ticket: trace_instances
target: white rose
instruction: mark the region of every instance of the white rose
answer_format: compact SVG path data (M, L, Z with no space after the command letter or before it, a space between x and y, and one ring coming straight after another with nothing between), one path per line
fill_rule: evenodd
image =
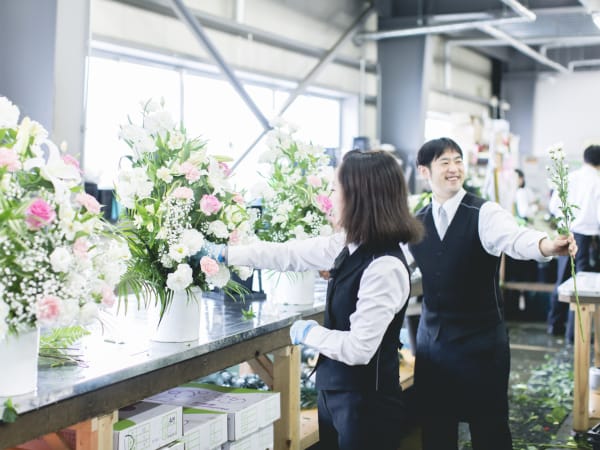
M186 264L178 264L176 271L168 275L167 280L167 287L174 291L182 291L186 289L193 281L192 276L192 270L190 266Z
M217 273L212 276L207 276L206 279L208 283L218 288L223 288L227 284L230 279L230 273L228 268L224 265L219 264L219 269Z
M18 107L5 97L0 97L0 129L7 128L13 128L17 126L18 118L20 113Z
M222 221L218 220L213 222L208 226L208 234L211 234L218 238L225 239L229 237L229 232L227 227Z
M72 263L73 259L71 252L65 247L58 247L50 254L50 261L53 271L58 273L61 272L68 272L69 268Z

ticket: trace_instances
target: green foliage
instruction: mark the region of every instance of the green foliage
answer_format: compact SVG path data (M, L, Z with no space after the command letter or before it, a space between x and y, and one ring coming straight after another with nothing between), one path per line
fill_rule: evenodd
M14 423L18 417L18 414L14 406L11 398L8 398L4 403L4 409L2 417L2 421L6 423Z
M50 334L41 336L40 341L40 346L39 355L41 364L48 364L53 367L63 365L75 365L81 363L80 355L76 354L74 349L69 348L83 337L91 333L81 326L71 326L71 327L54 328Z

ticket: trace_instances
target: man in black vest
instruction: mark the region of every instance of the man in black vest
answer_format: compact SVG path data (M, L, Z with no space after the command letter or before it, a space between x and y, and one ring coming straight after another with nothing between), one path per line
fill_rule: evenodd
M458 422L469 422L473 449L478 450L512 450L512 441L508 421L508 405L507 394L510 365L510 354L502 300L498 279L499 260L503 252L516 259L546 261L552 256L577 251L572 237L561 237L551 240L544 233L518 226L511 214L495 203L486 201L466 192L462 187L465 175L461 148L448 137L426 142L419 151L417 158L419 173L429 181L433 195L432 203L417 213L417 217L424 223L426 235L422 242L409 247L423 275L424 301L417 337L415 382L418 404L422 414L423 450L457 450Z

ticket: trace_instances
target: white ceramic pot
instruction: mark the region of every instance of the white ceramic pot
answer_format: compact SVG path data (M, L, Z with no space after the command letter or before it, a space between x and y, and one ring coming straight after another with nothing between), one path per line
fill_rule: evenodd
M199 302L201 298L201 291L196 291L188 300L188 294L184 291L179 292L175 292L171 303L164 313L162 320L159 321L160 311L160 306L154 304L154 301L150 302L148 309L148 314L149 324L151 328L151 340L159 342L185 342L198 340L200 332L200 309Z
M312 305L314 301L314 297L316 273L315 271L310 271L306 272L269 272L263 278L263 282L268 285L267 294L269 299L279 304L302 305Z
M38 372L39 332L37 328L29 331L21 332L18 336L11 335L7 335L4 340L0 341L0 361L2 361L2 368L0 371L0 397L8 397L26 394L35 392L37 388Z

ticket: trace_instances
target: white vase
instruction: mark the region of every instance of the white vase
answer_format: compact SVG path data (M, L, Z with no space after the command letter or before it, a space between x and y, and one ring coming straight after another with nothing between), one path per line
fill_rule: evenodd
M160 305L156 305L151 301L148 312L149 323L151 328L151 340L159 342L185 342L198 340L200 332L200 309L199 302L201 298L201 291L196 291L188 298L186 291L174 292L173 298L169 306L165 311L161 321L159 321L160 315Z
M276 303L282 304L299 305L312 305L314 301L315 280L316 278L315 271L309 271L305 272L274 272L267 274L267 279L266 284L269 285L268 291L268 297Z
M0 371L0 397L8 397L26 394L35 392L37 388L38 370L39 334L39 329L36 328L29 331L21 332L17 336L10 334L6 336L4 340L0 341L0 361L2 361L2 368Z

